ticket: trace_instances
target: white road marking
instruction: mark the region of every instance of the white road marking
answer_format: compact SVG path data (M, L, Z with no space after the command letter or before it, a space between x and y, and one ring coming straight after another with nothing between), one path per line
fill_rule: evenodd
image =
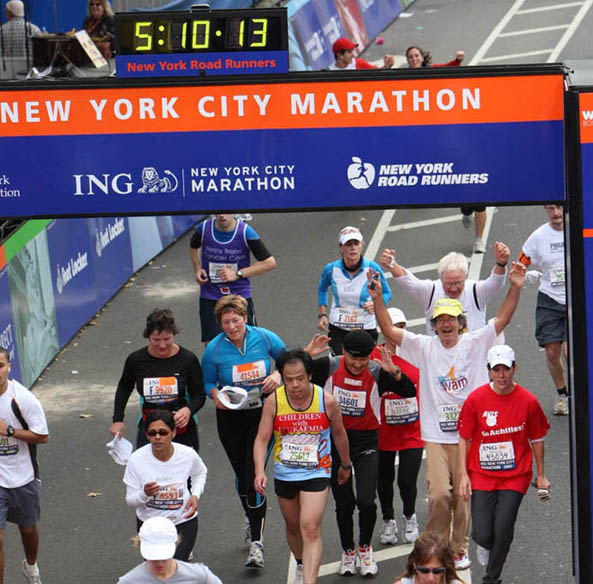
M561 24L563 25L558 25L543 27L528 29L517 30L511 32L501 33L498 38L503 38L517 36L521 36L531 34L537 34L550 31L557 30L566 29L571 25L567 24Z
M485 254L478 254L472 253L468 274L468 278L474 280L479 280L483 261ZM484 243L486 246L493 217L495 211L495 207L487 207L486 211L487 213L487 217L483 237Z
M561 39L548 59L548 62L554 62L557 60L560 53L573 35L593 3L593 0L586 0L576 15L568 29Z
M461 213L460 214L452 215L437 217L431 219L400 224L394 225L390 225L387 229L387 231L392 232L429 226L447 223L451 222L460 221L462 217Z
M552 53L554 49L541 49L543 50L538 50L526 52L495 56L493 57L486 57L481 59L481 63L493 62L498 61L517 59L545 54Z
M574 7L580 6L584 3L581 1L576 2L570 2L532 8L517 11L516 14L519 15L538 13L543 12L557 10L562 10Z
M364 253L368 260L374 261L380 248L385 234L390 224L392 219L396 212L394 209L392 209L383 211L375 231Z

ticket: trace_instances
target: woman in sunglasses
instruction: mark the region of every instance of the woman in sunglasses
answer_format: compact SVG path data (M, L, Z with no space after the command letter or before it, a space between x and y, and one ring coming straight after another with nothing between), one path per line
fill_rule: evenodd
M114 30L114 13L108 0L88 0L87 9L87 16L83 23L83 27L95 43L102 54L106 59L111 58L113 51L113 41L115 37Z
M135 451L131 456L127 464L123 480L126 485L126 503L136 509L138 530L147 519L154 517L166 517L174 523L181 540L174 555L175 559L187 561L195 543L198 527L197 509L200 497L204 489L208 469L193 448L173 442L175 435L175 419L171 412L164 410L153 410L146 416L146 435L149 443Z
M405 573L393 584L463 584L456 573L454 555L445 539L433 532L421 533L415 542L414 547L408 558Z

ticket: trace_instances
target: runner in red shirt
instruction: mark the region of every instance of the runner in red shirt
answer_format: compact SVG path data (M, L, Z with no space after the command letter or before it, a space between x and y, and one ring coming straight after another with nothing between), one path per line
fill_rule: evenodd
M379 469L377 489L382 511L383 523L380 538L381 544L395 544L398 540L398 529L393 506L395 471L395 458L399 454L397 482L400 496L403 503L404 542L413 543L419 536L418 522L415 511L415 505L417 494L417 479L421 465L424 443L421 439L420 430L418 397L405 397L392 392L387 392L382 395L381 404L381 425L379 429ZM419 371L415 366L397 355L397 346L386 338L384 346L392 355L392 362L412 381L418 390ZM406 328L407 320L404 313L398 308L389 308L388 312L395 327ZM376 346L371 355L372 360L381 361L379 350Z
M544 473L544 438L550 426L536 397L514 381L516 365L514 350L507 345L496 345L488 351L487 359L491 382L474 390L465 401L459 417L458 428L460 433L458 459L460 496L467 500L471 494L472 536L478 545L477 551L478 561L487 568L482 584L498 584L514 533L514 526L521 501L529 486L532 476L532 451L535 458L537 472L534 484L542 501L548 499L550 484Z

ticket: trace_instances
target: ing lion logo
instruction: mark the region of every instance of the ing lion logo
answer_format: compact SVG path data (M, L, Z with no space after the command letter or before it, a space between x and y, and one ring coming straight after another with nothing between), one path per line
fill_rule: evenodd
M161 179L155 167L145 167L142 171L142 180L143 186L138 189L138 193L165 193L175 191L178 185L178 181L175 175L171 171L167 170L164 171L164 175L170 175L174 182L174 187L172 180L165 176Z

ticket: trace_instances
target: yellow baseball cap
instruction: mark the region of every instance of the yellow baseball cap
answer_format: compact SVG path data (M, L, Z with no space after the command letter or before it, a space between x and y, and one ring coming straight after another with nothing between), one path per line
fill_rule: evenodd
M443 298L436 301L432 318L434 319L442 315L447 315L457 317L463 314L463 310L462 305L458 300L454 299L447 298Z

